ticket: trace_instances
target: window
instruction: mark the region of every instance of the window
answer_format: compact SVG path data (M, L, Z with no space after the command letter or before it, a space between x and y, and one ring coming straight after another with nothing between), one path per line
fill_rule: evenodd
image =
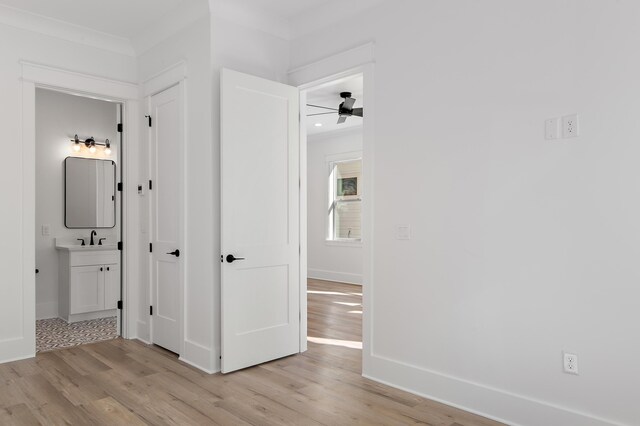
M361 191L362 187L362 159L352 157L348 159L329 162L329 179L328 240L339 242L361 242L361 227L362 205Z

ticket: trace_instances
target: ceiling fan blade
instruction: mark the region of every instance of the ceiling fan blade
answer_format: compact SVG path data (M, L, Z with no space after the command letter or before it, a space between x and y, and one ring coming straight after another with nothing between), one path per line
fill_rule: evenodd
M323 112L325 113L321 113L309 114L306 116L310 117L312 116L327 115L329 114L334 115L337 113L335 112Z
M352 115L356 116L363 117L363 108L354 108L352 111Z
M345 98L344 102L342 106L343 109L351 110L353 107L356 101L354 98L352 98L348 97L350 98Z
M340 116L338 120L337 124L343 124L346 120L347 117L345 116Z
M334 111L338 111L338 109L332 108L316 105L311 104L307 104L308 107L311 107L324 109Z

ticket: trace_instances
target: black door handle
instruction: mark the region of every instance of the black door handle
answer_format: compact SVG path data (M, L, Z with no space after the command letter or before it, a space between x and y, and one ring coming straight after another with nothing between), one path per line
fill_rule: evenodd
M237 258L232 254L230 254L226 256L226 260L228 263L232 263L237 260L245 260L245 258Z
M172 255L176 257L180 257L180 251L177 249L174 251L166 254Z

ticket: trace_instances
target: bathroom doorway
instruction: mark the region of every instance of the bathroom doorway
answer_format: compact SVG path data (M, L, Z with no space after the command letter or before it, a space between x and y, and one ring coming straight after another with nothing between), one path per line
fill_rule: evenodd
M39 88L35 98L35 196L36 324L36 353L117 338L121 334L122 278L122 253L119 249L122 238L122 192L118 190L122 180L122 103Z

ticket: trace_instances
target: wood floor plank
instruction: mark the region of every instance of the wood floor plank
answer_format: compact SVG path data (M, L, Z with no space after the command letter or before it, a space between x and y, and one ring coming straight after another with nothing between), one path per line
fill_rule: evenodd
M210 375L179 361L176 355L161 348L134 341L119 339L38 354L37 358L0 365L0 425L234 425L324 425L331 426L364 425L494 426L498 423L361 377L361 351L358 347L362 331L362 292L359 286L309 279L308 320L309 349L306 353L288 357L226 375L218 374Z

